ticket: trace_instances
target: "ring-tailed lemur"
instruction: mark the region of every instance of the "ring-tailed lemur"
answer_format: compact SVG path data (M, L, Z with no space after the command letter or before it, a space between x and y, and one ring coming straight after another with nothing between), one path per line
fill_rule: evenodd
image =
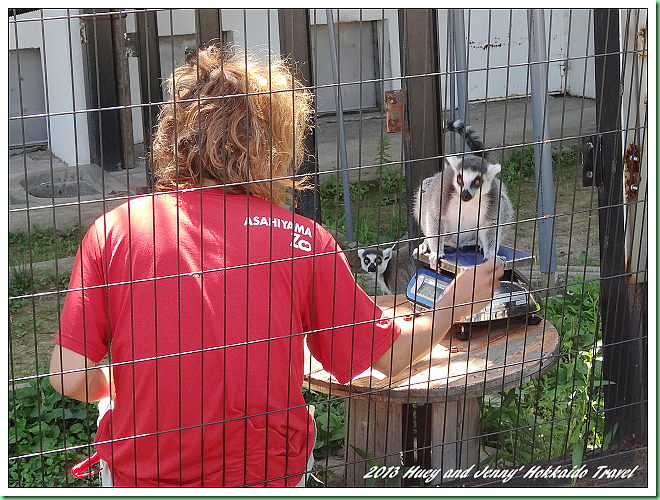
M466 127L460 119L447 123L446 130L457 132L464 138L471 150L478 153L452 156L446 158L447 165L435 176L424 179L416 194L414 206L414 215L422 232L426 237L420 248L421 253L429 253L429 259L432 267L436 268L438 259L444 257L444 245L454 248L479 244L486 260L497 257L503 268L507 260L498 254L502 233L508 223L513 220L514 210L506 191L506 187L495 175L501 171L501 164L491 164L484 158L483 145L471 127Z
M411 277L409 255L407 245L402 245L397 249L393 245L382 250L376 247L362 249L358 249L358 255L360 258L362 268L371 275L375 275L377 285L383 294L388 295L393 295L405 293Z

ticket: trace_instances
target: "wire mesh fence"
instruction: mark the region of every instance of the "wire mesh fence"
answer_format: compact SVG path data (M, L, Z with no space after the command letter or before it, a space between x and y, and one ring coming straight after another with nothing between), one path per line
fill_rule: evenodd
M9 208L8 486L218 486L397 487L420 486L648 486L649 380L655 372L648 359L649 228L653 227L648 191L654 151L648 142L649 48L656 39L646 9L9 9Z

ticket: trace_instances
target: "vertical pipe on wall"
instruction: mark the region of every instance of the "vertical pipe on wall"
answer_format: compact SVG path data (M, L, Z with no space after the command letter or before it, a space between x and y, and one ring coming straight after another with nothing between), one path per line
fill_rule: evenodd
M450 9L450 13L447 17L447 29L449 34L448 39L448 49L449 67L448 76L450 91L449 118L453 120L457 113L455 109L456 103L456 85L455 74L456 68L454 44L454 29L453 16ZM454 133L450 133L450 151L452 154L456 153L456 138Z

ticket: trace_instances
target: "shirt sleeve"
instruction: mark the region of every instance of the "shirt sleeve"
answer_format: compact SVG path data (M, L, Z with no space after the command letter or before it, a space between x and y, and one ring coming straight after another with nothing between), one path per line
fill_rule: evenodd
M69 285L60 321L60 328L55 339L55 343L82 355L96 363L100 362L108 352L108 332L107 295L105 275L101 248L95 223L90 229L83 239L76 255Z
M326 371L332 373L341 384L346 383L367 369L390 348L400 333L400 329L391 318L382 318L382 311L355 281L353 274L345 256L333 238L327 233L327 241L315 255L313 289L312 293L313 329L306 339L311 353L322 365Z

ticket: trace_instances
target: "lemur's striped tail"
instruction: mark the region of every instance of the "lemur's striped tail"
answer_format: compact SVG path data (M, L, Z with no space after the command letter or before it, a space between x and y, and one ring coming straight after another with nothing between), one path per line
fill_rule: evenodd
M455 132L461 135L465 140L470 149L475 155L483 157L484 155L484 146L473 128L465 125L465 123L460 119L455 120L449 120L446 124L446 131Z

